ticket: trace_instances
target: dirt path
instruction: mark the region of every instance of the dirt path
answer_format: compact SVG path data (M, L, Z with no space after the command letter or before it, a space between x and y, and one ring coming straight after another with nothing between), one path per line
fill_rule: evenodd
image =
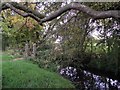
M11 61L23 60L25 58L16 58Z

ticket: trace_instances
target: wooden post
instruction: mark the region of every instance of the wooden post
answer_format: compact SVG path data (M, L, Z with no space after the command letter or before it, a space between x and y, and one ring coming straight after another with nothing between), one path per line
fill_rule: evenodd
M28 43L26 43L25 46L25 58L29 57L28 56L29 50Z
M33 48L32 55L34 59L36 56L36 43L33 44Z

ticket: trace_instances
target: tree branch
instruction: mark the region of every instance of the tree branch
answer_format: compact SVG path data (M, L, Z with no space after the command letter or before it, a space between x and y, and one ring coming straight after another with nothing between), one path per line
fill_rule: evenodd
M31 13L41 19L45 17L45 15L41 14L38 12L27 7L22 5L22 4L15 2L10 2L8 3L17 9L21 10L27 13ZM0 3L0 9L3 10L8 9L10 7L6 6L6 3L2 3L1 5Z
M21 12L10 4L8 3L6 3L7 8L8 7L15 12L24 17L31 17L37 21L40 22L40 18L39 18L33 14L31 13L23 13Z
M115 10L101 11L97 11L87 6L83 5L79 3L71 3L62 7L56 11L52 13L48 16L43 16L45 15L41 14L38 12L27 7L22 5L22 4L14 2L10 2L9 4L10 4L15 8L21 10L25 12L25 15L22 14L14 9L11 8L13 10L14 10L19 14L20 14L25 17L28 16L29 16L36 20L40 22L40 24L44 23L45 22L50 21L56 18L65 12L74 9L72 10L77 10L87 14L88 15L94 19L100 19L111 18L111 17L116 19L119 20L120 20L120 10ZM0 4L0 8L3 8L0 10L4 10L10 8L10 7L4 3L2 4Z
M47 16L40 21L44 22L49 21L53 19L54 19L62 14L67 11L72 9L81 11L81 12L85 13L90 16L94 19L99 19L112 18L110 17L117 19L119 18L120 20L120 10L116 10L102 11L96 11L86 6L79 3L72 3L67 5L63 7L62 7L58 10L53 13L52 13L48 16Z

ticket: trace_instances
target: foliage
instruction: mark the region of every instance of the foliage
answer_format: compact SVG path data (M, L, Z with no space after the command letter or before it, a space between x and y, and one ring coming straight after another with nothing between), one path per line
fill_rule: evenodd
M1 13L2 21L1 23L0 21L0 25L2 29L3 43L2 43L3 45L2 46L12 47L14 49L16 48L21 50L21 48L23 48L26 42L27 44L29 41L30 45L31 43L35 43L40 40L40 37L41 39L40 32L42 35L42 27L38 25L38 23L33 20L34 19L28 18L24 19L24 18L16 14L15 12L7 10L8 11L4 12ZM13 13L14 13L14 15L10 14Z
M2 25L3 31L3 38L5 42L6 46L14 48L17 51L24 52L24 47L26 43L28 43L31 50L31 46L35 43L37 44L37 52L36 50L37 55L36 59L32 59L33 61L39 65L39 67L51 69L52 68L54 72L56 70L56 66L59 65L63 67L71 65L80 69L82 68L80 67L93 67L95 68L108 70L118 73L118 68L120 68L120 55L119 57L120 51L120 42L119 30L115 30L114 28L117 27L119 28L120 23L115 20L112 18L103 19L97 20L93 20L89 17L87 15L75 10L71 10L68 12L66 12L57 18L47 23L45 23L46 27L45 26L41 26L36 22L32 19L28 17L27 18L23 18L15 13L14 14L16 15L11 15L11 11L7 10L6 12L2 12L3 20L0 24ZM28 7L30 7L34 10L35 9L36 11L35 7L41 7L42 4L44 6L43 10L39 10L39 12L44 13L51 13L51 10L55 11L64 5L68 4L63 2L58 3L54 2L43 2L41 3L37 3L36 6L28 3ZM84 4L96 10L104 11L109 10L118 10L119 8L120 2L116 3L104 3L98 2L100 3L81 2ZM99 39L97 39L91 35L95 31L100 34L98 35ZM59 40L57 44L56 41Z

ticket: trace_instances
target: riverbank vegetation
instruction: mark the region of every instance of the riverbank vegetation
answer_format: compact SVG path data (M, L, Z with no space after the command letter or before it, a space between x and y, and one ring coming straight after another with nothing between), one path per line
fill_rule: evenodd
M71 82L65 79L58 74L57 73L48 71L38 67L38 66L27 60L21 59L23 60L16 59L12 59L14 58L9 55L5 54L3 54L2 57L2 87L5 88L74 88L74 87ZM61 82L63 83L60 83Z

